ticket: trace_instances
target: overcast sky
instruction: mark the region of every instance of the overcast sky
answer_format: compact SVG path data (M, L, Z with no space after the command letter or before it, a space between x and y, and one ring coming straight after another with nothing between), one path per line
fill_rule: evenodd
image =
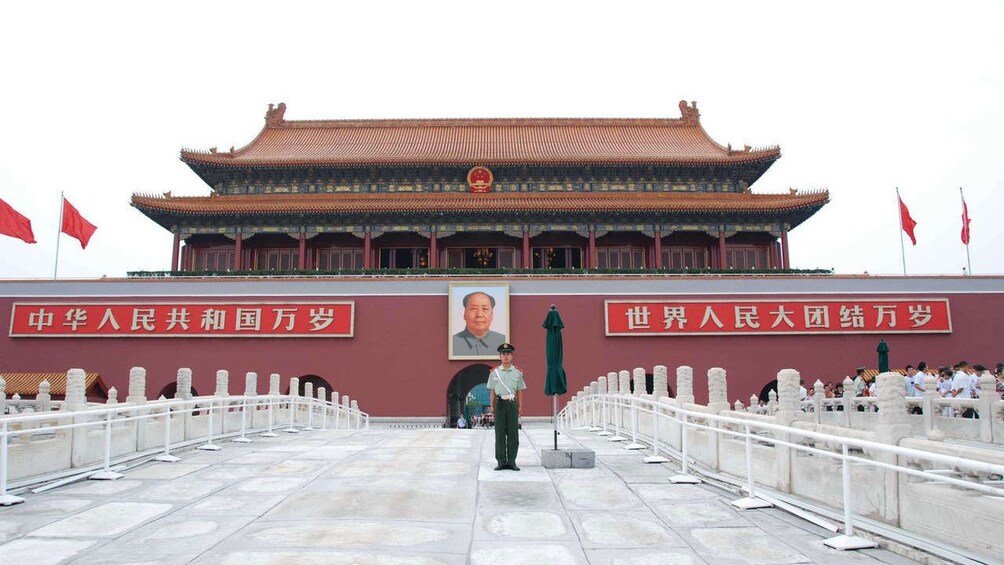
M59 277L123 276L127 271L169 268L172 235L128 205L133 192L209 195L209 189L178 157L179 149L244 146L262 129L267 103L287 103L286 119L485 117L679 117L678 100L697 100L705 130L720 144L780 145L783 157L752 187L758 193L785 192L788 188L829 190L832 202L789 235L793 268L834 268L839 273L902 274L896 186L918 224L916 248L905 242L909 274L961 274L966 262L961 230L959 186L964 188L972 220L971 260L974 274L1004 274L1004 143L1004 32L1004 4L987 2L691 2L498 2L318 3L321 7L299 2L18 2L5 6L0 24L0 197L32 220L37 245L0 235L0 278L52 277L61 191L98 229L86 250L66 235L60 245Z

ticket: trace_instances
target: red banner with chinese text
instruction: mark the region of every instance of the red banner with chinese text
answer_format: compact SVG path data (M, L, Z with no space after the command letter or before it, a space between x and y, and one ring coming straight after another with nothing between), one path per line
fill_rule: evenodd
M948 333L952 331L948 299L913 299L897 298L888 300L771 300L725 301L609 300L605 302L605 327L607 336L670 335L826 334Z
M268 302L238 303L228 302L186 303L15 303L12 307L10 337L340 337L352 337L354 330L354 302L323 302L273 303Z

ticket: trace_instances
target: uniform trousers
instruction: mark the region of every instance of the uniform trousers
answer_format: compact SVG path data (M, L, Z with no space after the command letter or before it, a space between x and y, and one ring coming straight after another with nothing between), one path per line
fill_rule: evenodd
M495 407L495 456L499 465L515 464L519 446L518 413L518 406L515 400L508 401L497 397Z

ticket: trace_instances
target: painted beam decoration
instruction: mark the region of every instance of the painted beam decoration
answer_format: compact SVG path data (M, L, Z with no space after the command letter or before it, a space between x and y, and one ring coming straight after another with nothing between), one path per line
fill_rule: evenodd
M172 302L30 303L14 303L11 311L10 337L162 337L211 338L352 337L354 332L354 301L319 301L315 302Z
M948 299L923 299L895 298L882 300L866 299L704 301L637 300L605 300L605 330L607 336L765 335L788 334L879 334L902 333L952 333L952 327Z

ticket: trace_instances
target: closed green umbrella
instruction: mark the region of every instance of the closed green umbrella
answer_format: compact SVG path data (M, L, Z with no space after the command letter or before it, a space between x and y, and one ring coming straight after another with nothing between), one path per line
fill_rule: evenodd
M547 370L545 378L545 395L552 396L554 435L554 449L557 450L557 396L567 392L567 381L565 372L562 365L563 361L563 343L561 331L564 325L555 305L551 305L543 325L546 330L546 350Z
M877 348L878 358L878 369L879 373L889 372L889 352L890 350L883 338L879 343Z

